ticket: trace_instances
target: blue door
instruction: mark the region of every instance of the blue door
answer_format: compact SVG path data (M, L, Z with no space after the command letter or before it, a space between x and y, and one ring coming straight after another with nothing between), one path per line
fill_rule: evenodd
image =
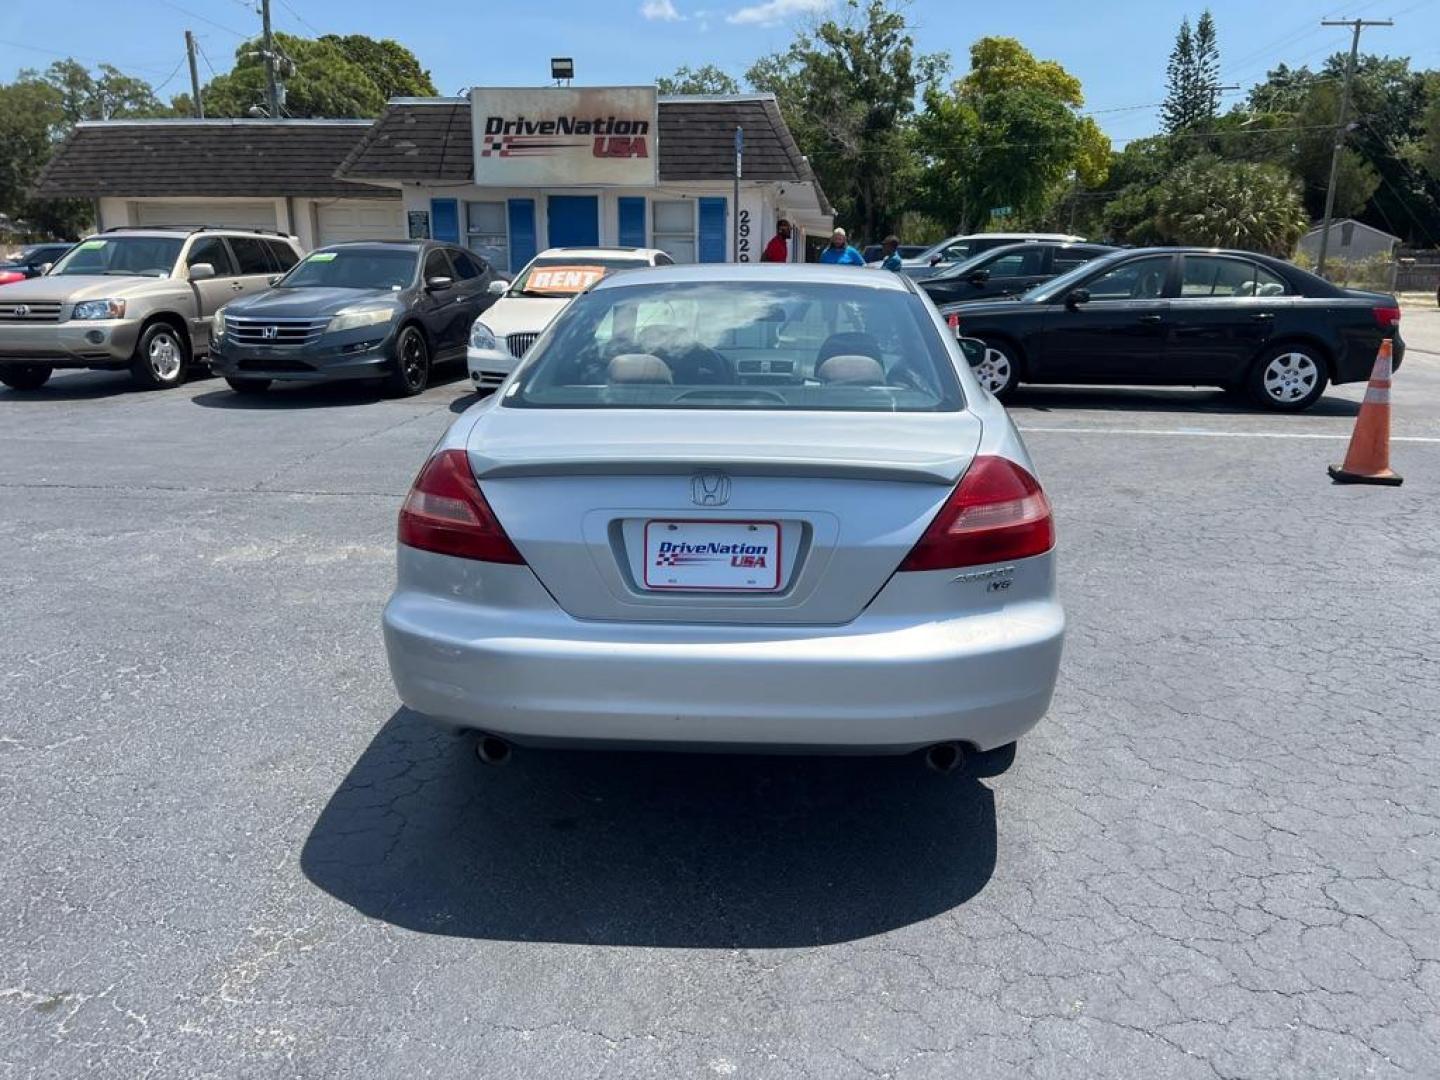
M574 246L596 246L599 242L599 209L597 196L551 196L547 200L548 247Z

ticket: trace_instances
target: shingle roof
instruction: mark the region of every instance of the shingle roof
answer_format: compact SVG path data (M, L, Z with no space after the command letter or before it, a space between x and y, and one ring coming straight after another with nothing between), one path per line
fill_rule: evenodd
M336 175L357 179L469 181L473 174L473 161L471 112L468 99L402 99L391 103L338 166Z
M212 197L345 196L384 197L391 192L338 179L335 170L372 123L365 120L215 120L108 121L80 123L59 146L35 182L35 194L40 197Z
M744 128L744 175L750 179L813 183L813 175L783 120L774 99L765 95L659 99L658 138L660 181L729 179L734 170L734 129ZM386 111L340 166L337 175L359 180L422 180L464 182L473 177L472 124L468 99L399 99L390 103Z

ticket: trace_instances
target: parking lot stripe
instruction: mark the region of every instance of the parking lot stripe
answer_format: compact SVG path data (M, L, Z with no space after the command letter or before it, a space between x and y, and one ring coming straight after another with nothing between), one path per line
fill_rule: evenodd
M1280 439L1345 440L1351 438L1348 433L1265 432L1261 431L1226 431L1191 428L1162 429L1070 426L1032 426L1017 425L1022 433L1053 433L1112 434L1171 437L1245 438ZM1393 436L1390 442L1440 444L1440 437L1414 436Z

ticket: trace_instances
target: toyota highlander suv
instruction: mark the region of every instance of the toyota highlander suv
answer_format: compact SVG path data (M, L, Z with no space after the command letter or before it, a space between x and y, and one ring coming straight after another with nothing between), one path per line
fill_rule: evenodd
M190 364L209 353L213 315L217 309L235 298L262 291L299 261L302 251L296 239L268 230L201 227L119 227L89 237L74 245L45 275L5 286L0 295L0 382L15 390L34 390L43 386L56 368L127 370L141 387L159 389L183 383Z

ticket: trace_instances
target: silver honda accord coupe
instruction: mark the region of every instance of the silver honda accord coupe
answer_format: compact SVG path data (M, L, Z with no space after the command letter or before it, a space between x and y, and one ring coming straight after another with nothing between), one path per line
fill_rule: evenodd
M478 731L481 758L501 760L515 744L897 754L925 748L938 768L1011 743L1037 723L1052 700L1065 619L1056 593L1054 519L1025 448L1003 407L978 385L955 338L931 304L906 277L832 266L709 266L640 270L603 279L561 312L499 391L458 418L421 469L399 515L398 584L384 613L391 676L406 706L448 725Z

